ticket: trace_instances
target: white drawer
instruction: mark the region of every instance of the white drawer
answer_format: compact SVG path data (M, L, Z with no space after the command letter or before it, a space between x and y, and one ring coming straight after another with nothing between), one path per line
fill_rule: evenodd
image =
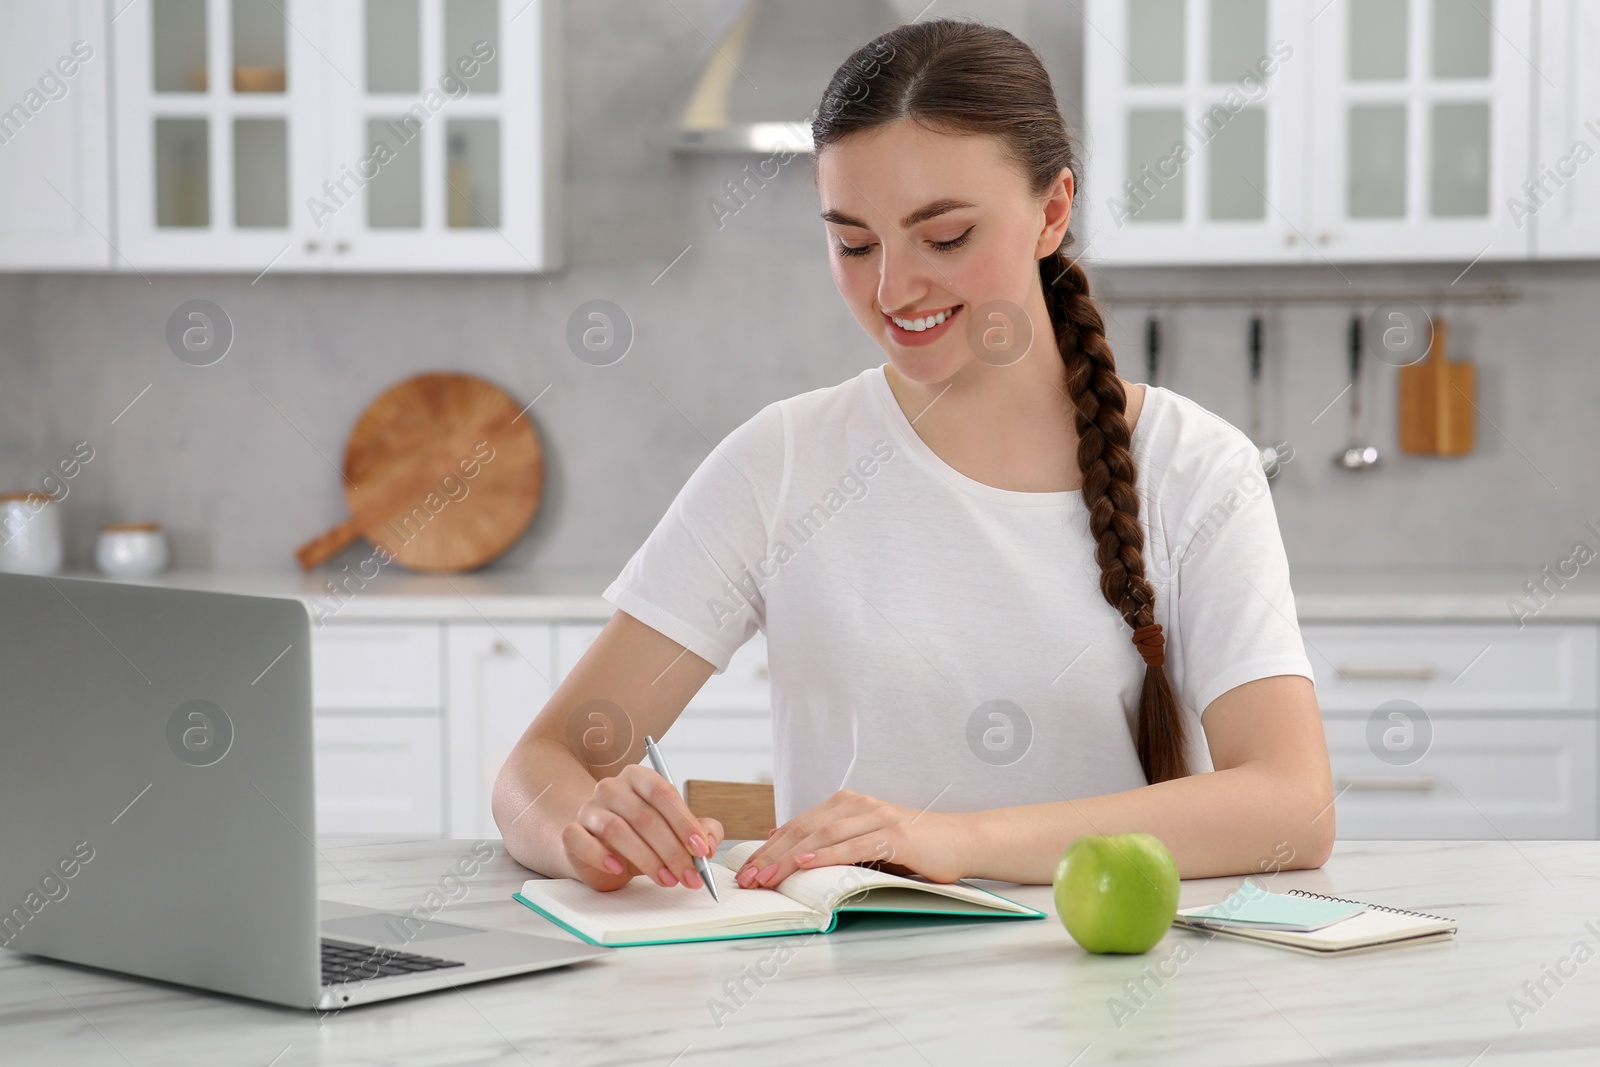
M331 624L316 631L313 642L314 655L313 694L315 708L412 709L439 709L443 705L441 679L442 636L439 624Z
M1596 834L1596 724L1594 718L1484 718L1430 715L1432 742L1426 753L1409 766L1395 766L1377 757L1368 745L1366 719L1331 719L1324 722L1335 781L1337 836L1352 839L1475 839L1594 838Z
M762 712L706 712L691 707L667 730L662 743L674 776L680 784L692 779L750 782L772 780L772 733L770 716Z
M1324 712L1368 714L1387 699L1410 699L1428 712L1456 710L1511 711L1595 710L1597 706L1597 627L1590 625L1534 625L1521 629L1509 624L1304 624L1302 634L1315 676L1318 700Z
M769 712L771 705L770 684L767 665L767 645L765 635L758 632L734 653L726 670L720 674L713 674L686 706L690 709ZM592 624L562 623L559 628L557 638L557 655L560 678L564 678L598 637L603 626Z
M317 832L330 835L438 837L442 835L442 721L436 717L318 714L314 726Z

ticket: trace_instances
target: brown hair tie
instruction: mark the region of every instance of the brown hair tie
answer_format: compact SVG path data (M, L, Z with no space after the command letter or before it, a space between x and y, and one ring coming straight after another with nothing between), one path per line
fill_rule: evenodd
M1164 637L1160 623L1152 623L1133 630L1132 640L1147 666L1152 667L1164 666Z

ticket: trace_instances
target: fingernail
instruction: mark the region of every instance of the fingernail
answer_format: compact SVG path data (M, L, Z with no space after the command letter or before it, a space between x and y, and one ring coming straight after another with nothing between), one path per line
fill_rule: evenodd
M697 871L693 868L686 868L683 874L682 880L690 887L695 889L704 888L704 883Z
M742 886L747 886L752 883L757 872L755 867L751 864L746 864L736 873L736 883Z
M693 851L698 855L709 857L711 854L711 850L707 845L706 841L697 833L692 833L689 838L689 843Z
M670 887L678 884L677 879L667 867L663 866L658 873L657 878L663 885Z
M778 863L774 862L761 869L761 870L756 876L756 882L760 883L764 883L775 874L778 868Z
M776 828L772 828L774 829L769 830L767 837L770 839L776 832Z
M802 865L814 859L816 855L814 852L807 852L796 856L796 862Z
M611 873L616 874L621 874L625 869L624 865L617 859L613 856L607 855L604 859L602 864L605 869Z

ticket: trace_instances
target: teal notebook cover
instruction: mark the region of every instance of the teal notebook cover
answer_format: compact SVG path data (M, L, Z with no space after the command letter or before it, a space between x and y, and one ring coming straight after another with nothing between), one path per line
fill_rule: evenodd
M975 911L968 908L930 906L913 908L873 905L869 902L844 903L830 910L825 924L820 927L798 924L775 930L711 933L699 932L685 936L643 940L598 940L529 898L519 891L512 894L514 899L587 943L615 948L780 936L828 933L837 928L840 913L876 913L942 917L957 917L983 921L998 919L1043 919L1047 914L985 889L957 881L963 888L1023 910L1017 911ZM865 895L876 889L905 888L919 889L928 884L891 875L892 883L865 885L855 892ZM937 892L926 892L931 904L941 898ZM751 892L731 886L722 892ZM706 892L675 889L666 892ZM952 899L951 904L961 903Z

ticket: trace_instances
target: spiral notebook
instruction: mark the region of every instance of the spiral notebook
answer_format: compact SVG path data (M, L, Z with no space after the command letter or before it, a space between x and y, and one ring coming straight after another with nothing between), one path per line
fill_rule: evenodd
M1293 889L1284 894L1271 893L1249 884L1222 904L1179 910L1173 923L1194 930L1268 943L1312 955L1341 955L1399 945L1438 941L1453 937L1458 929L1456 921L1441 916L1375 905Z

